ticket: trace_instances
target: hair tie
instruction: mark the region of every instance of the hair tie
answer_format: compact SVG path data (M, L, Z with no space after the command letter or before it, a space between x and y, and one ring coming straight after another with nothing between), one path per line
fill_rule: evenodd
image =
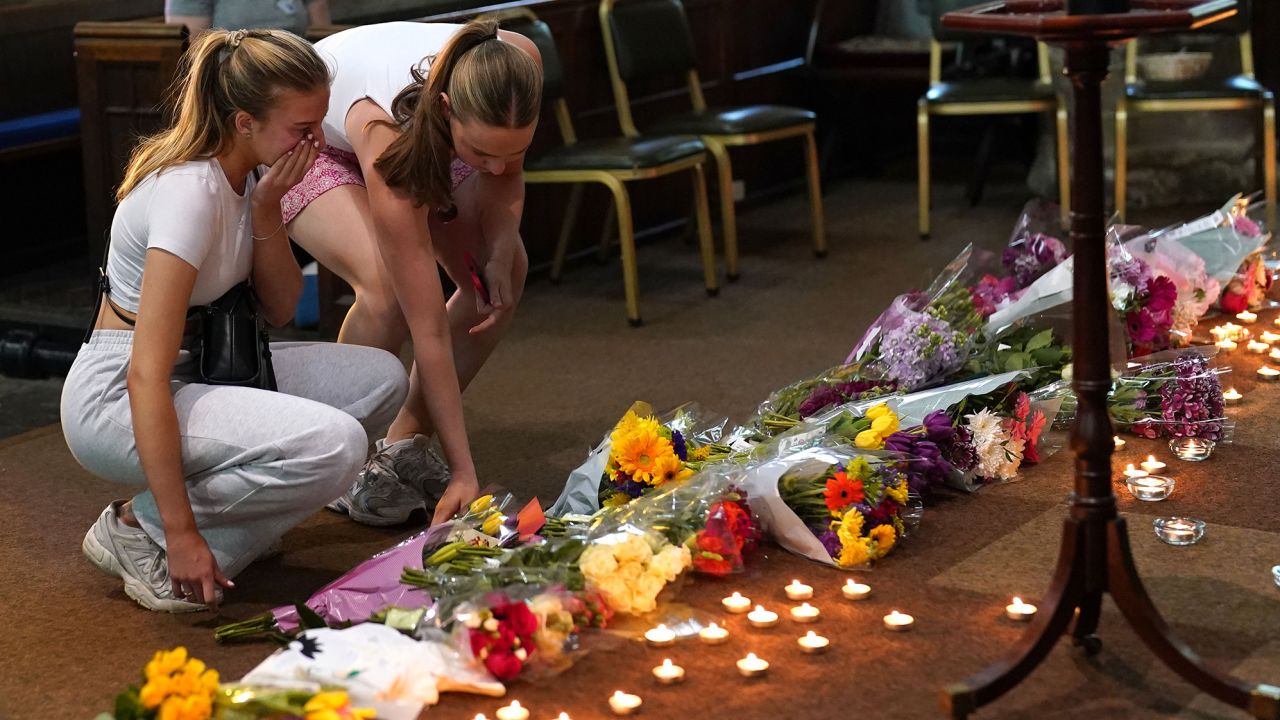
M247 35L248 31L243 29L239 29L230 33L227 40L227 46L233 50L238 48L243 40Z
M493 40L499 40L498 31L496 29L491 33L482 37L479 42L482 43L486 41Z

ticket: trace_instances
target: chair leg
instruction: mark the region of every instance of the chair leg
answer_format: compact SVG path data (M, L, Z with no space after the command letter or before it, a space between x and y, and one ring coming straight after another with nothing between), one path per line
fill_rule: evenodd
M1127 109L1126 104L1122 98L1117 104L1115 115L1116 122L1115 141L1115 171L1114 175L1115 211L1121 221L1125 221L1126 211L1127 173Z
M694 188L696 226L700 249L706 291L709 296L716 296L719 292L714 244L711 226L708 197L706 189L704 165L700 163L694 166L692 180Z
M603 181L613 193L617 219L624 274L624 287L628 321L634 328L642 324L638 301L638 273L632 216L628 193L624 183L617 179L611 177Z
M554 285L560 282L569 241L576 223L576 219L580 208L584 187L582 183L574 183L572 186L554 256L550 276L550 280Z
M919 233L922 239L927 239L930 234L930 193L929 118L927 102L922 99L918 104L917 115L918 147L918 197Z
M1058 184L1061 222L1064 228L1069 227L1070 223L1070 204L1071 200L1070 173L1070 162L1068 138L1069 128L1068 113L1064 103L1060 101L1056 112Z
M813 237L813 253L820 258L825 257L828 251L826 238L824 210L822 197L820 168L816 145L815 129L810 129L805 135L808 184L808 191L810 202Z
M614 222L617 217L617 211L614 205L610 204L606 210L606 215L601 232L601 236L597 253L597 259L598 263L603 264L607 261Z
M1264 103L1263 112L1264 150L1262 159L1264 180L1264 188L1267 201L1267 216L1268 230L1275 233L1277 213L1276 144L1276 134L1275 105L1274 100L1268 100Z
M719 182L718 189L720 196L722 230L726 263L726 276L731 283L739 278L738 265L738 243L733 192L732 169L727 147L713 138L703 137L704 142L710 152L715 159Z

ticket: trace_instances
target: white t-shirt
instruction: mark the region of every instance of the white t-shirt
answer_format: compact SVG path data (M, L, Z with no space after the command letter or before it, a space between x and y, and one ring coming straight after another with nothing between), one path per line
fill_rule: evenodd
M251 200L255 179L249 176L243 195L234 191L217 160L209 157L166 168L143 179L121 202L113 219L107 269L112 301L127 312L136 313L139 303L146 253L149 248L159 248L176 256L199 270L189 306L208 304L250 276L253 254Z
M316 49L329 65L334 79L330 89L330 104L322 125L327 143L341 150L353 152L346 130L346 117L352 105L367 97L393 118L392 104L396 96L406 87L413 83L411 69L419 66L424 76L432 58L439 53L462 25L404 22L390 22L355 27L324 38L316 43Z

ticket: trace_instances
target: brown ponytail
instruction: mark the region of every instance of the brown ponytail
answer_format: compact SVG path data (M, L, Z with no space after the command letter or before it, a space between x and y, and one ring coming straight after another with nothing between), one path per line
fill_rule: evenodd
M265 117L280 90L310 91L330 84L329 70L310 44L293 34L278 30L216 30L205 33L185 54L172 89L172 112L177 116L173 127L141 140L132 155L116 197L119 202L146 177L156 171L197 158L216 156L228 148L232 140L230 122L237 111L244 111L257 118Z
M473 20L463 27L430 62L429 72L424 76L420 65L410 70L415 81L399 93L392 104L392 115L401 133L373 164L388 186L406 192L417 206L447 207L452 204L450 167L453 148L452 138L441 95L448 94L451 113L462 122L477 122L492 127L523 128L537 121L541 103L542 73L537 61L517 46L497 40L497 22L490 20Z

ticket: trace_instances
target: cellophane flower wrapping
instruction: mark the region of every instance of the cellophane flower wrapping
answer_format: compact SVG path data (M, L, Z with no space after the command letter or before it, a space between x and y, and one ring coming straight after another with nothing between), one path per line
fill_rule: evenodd
M882 451L861 451L841 444L806 448L748 467L746 485L752 507L766 529L783 548L817 562L845 569L862 568L888 555L919 517L919 502L911 497L906 476L901 470L903 457Z
M1196 220L1151 233L1156 239L1174 239L1203 260L1206 274L1222 285L1226 294L1228 285L1237 275L1248 258L1263 248L1272 235L1261 221L1265 210L1265 204L1237 195L1217 210Z
M1176 290L1175 300L1168 332L1169 344L1175 347L1186 347L1191 343L1192 335L1197 324L1219 298L1222 291L1222 284L1207 273L1204 260L1174 237L1144 231L1130 234L1123 242L1123 247L1132 257L1145 263L1154 276L1168 278Z
M585 462L571 472L561 495L548 511L553 518L569 514L590 514L600 509L604 503L622 504L666 483L688 476L694 469L689 465L721 440L728 418L709 411L696 403L687 403L659 417L647 403L636 402L589 455Z

